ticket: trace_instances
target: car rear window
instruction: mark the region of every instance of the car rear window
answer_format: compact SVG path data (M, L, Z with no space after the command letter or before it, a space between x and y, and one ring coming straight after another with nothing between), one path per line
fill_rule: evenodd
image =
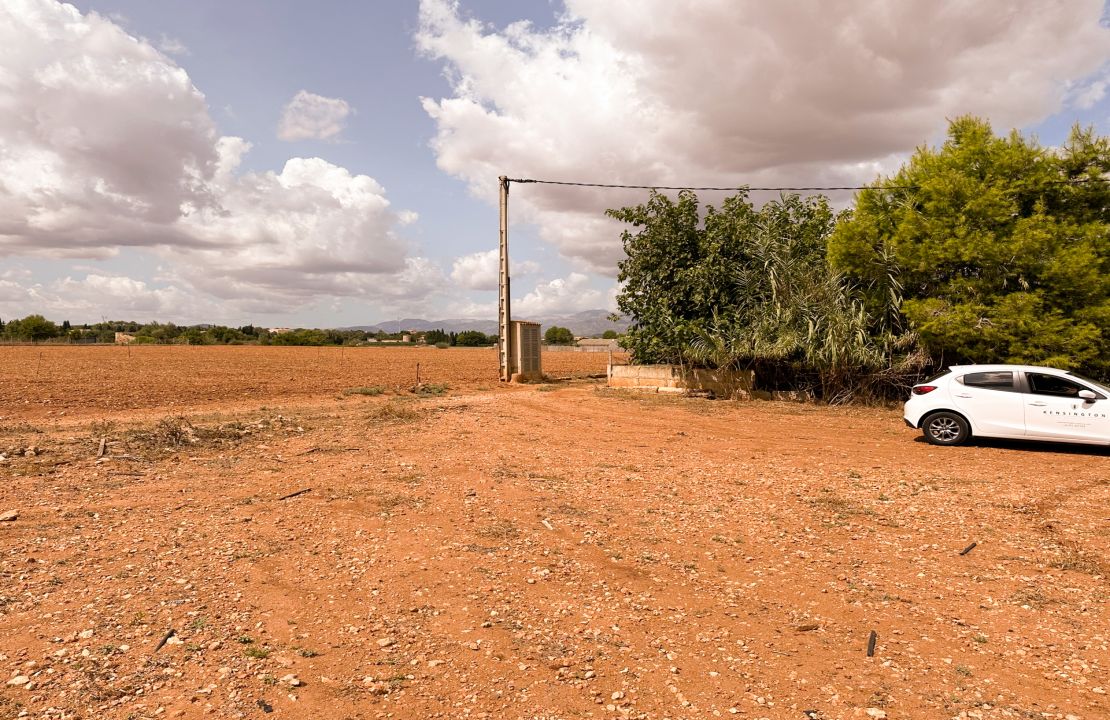
M980 387L997 390L1014 390L1014 373L1011 371L985 371L966 374L959 379L963 385L973 387Z

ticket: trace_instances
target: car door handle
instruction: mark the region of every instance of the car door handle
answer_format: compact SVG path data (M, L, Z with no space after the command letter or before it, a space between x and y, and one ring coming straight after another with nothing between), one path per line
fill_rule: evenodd
M973 398L973 395L965 393L956 393L955 396L961 398Z
M1028 404L1031 406L1038 407L1042 407L1047 405L1046 403L1042 402L1032 402Z

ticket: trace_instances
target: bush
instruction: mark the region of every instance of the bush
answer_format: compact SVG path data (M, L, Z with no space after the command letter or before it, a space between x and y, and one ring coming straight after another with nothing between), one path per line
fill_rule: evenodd
M449 349L450 345L448 341L435 342L435 347L438 349Z
M377 386L364 386L360 387L352 387L344 391L344 394L349 395L356 394L360 395L373 396L381 395L384 391L384 388Z

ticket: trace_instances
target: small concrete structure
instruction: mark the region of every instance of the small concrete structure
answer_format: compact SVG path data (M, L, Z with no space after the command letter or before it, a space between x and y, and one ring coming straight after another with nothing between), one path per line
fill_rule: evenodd
M121 332L115 332L114 339L115 344L129 344L135 340L135 335Z
M754 379L753 371L732 371L683 368L676 365L612 365L608 366L608 387L623 388L665 393L708 392L719 398L751 398Z
M510 378L512 382L528 382L539 381L543 379L541 359L540 324L526 321L511 321L511 365L513 372Z

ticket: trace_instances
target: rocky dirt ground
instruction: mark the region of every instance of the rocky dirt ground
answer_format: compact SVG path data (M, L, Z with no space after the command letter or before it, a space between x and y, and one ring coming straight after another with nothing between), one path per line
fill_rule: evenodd
M894 410L692 400L614 392L586 380L507 388L482 379L372 394L344 393L345 377L323 379L329 393L245 397L230 392L225 404L165 385L158 400L110 411L65 393L0 409L0 510L17 516L0 522L0 718L708 718L1109 718L1110 453L1103 449L1004 443L938 449L923 443ZM0 396L12 397L8 376L0 378Z

